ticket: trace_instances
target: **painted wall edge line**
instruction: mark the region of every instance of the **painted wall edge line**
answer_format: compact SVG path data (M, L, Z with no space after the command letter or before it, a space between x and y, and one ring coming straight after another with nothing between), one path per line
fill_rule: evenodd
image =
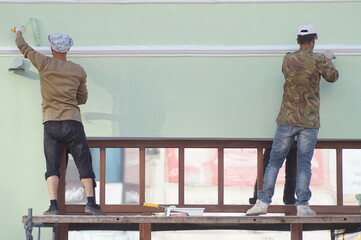
M188 56L201 57L230 57L234 56L239 57L267 57L282 56L287 52L291 52L298 49L297 45L258 46L206 46L188 45L186 46L177 45L173 46L104 46L82 47L73 47L69 52L68 56L71 57L133 57L176 57ZM329 49L336 56L361 56L361 45L317 45L313 51L321 53ZM16 47L0 47L0 57L20 56L21 55L19 51ZM44 54L51 55L49 46L41 46L39 47L34 47L34 49Z
M332 3L339 2L337 3L354 2L361 2L361 0L86 0L82 1L76 0L11 0L13 1L5 0L0 0L0 3L20 3L43 4L47 4L52 3L56 4L61 3L68 4L66 3L79 4L138 4L190 4L194 3L199 4L205 3L203 4L226 3Z

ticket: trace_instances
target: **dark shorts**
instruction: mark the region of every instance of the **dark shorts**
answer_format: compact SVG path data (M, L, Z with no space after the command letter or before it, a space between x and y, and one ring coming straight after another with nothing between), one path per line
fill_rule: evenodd
M80 179L87 178L95 178L92 166L92 160L89 148L87 142L83 126L81 122L70 120L66 120L64 121L49 121L44 123L44 150L46 161L46 166L47 170L45 174L45 179L51 176L60 176L60 162L66 146L67 146L74 159L74 160L79 172Z

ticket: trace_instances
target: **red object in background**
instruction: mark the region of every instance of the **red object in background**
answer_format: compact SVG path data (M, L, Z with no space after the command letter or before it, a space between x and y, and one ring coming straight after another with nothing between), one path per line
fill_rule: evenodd
M257 176L257 149L236 149L230 148L228 149L224 149L224 186L232 186L241 185L254 186ZM217 185L218 173L218 149L209 149L206 151L204 150L200 153L189 154L189 160L185 162L186 184L190 183L212 185ZM178 148L166 149L166 161L167 165L166 170L167 181L176 183L178 180ZM312 161L312 171L311 186L318 186L323 185L323 173L322 150L316 148ZM277 184L284 184L285 180L285 165L283 165L279 172ZM192 162L189 161L191 158Z
M257 173L257 149L224 149L224 186L230 186L243 185L252 186L255 184Z
M166 169L166 180L167 182L176 183L178 182L178 159L178 149L176 148L167 148L166 151L166 163L167 165L165 169Z

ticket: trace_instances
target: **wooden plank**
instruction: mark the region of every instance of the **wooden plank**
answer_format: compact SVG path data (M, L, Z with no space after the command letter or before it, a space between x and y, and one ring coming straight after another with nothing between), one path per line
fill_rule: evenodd
M348 223L361 223L361 215L346 215L342 216L338 215L326 216L301 217L293 216L265 216L263 217L259 216L255 217L247 216L239 216L235 217L229 216L205 216L183 217L150 216L101 216L79 215L59 215L55 216L33 216L33 223L50 223L48 224L56 223L106 223L158 223L165 224L169 223L186 224L264 224L305 224L303 223L311 224ZM23 216L22 220L23 224L27 220L27 216Z
M140 240L151 240L151 231L198 230L224 229L265 230L291 231L291 240L302 240L302 232L306 230L319 230L336 229L340 228L345 229L354 229L359 228L361 220L361 216L359 215L302 217L292 216L275 216L255 217L239 216L235 217L223 216L176 217L154 216L107 216L60 215L56 216L33 216L32 220L34 224L45 225L53 225L58 226L57 239L68 240L68 230L108 230L139 231ZM28 216L23 216L22 221L26 222Z
M189 148L195 147L198 148L203 147L207 148L218 147L243 148L272 147L272 139L232 138L135 138L93 137L89 137L88 142L90 147L119 147L119 146L132 148L145 147L155 148L160 147L167 148L165 147L174 148L182 147ZM361 141L358 139L319 139L316 145L316 148L324 149L337 148L337 147L344 148L348 148L361 149Z

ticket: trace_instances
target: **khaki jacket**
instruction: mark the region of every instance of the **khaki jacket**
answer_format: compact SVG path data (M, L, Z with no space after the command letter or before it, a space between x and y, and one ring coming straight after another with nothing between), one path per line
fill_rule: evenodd
M81 66L70 61L64 61L54 58L46 56L36 51L28 45L22 37L16 39L16 44L23 55L30 60L35 67L39 71L42 100L42 104L43 122L51 121L72 120L81 122L80 110L78 105L86 103L88 96L86 82L87 74Z

